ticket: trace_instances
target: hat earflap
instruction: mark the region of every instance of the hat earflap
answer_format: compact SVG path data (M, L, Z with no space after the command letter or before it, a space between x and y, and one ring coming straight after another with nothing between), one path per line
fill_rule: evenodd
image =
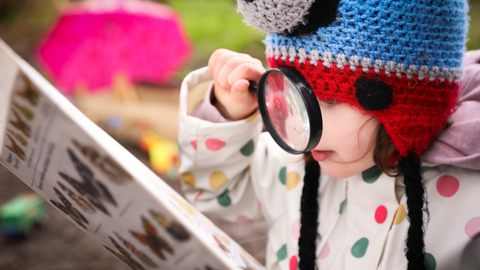
M423 213L425 198L425 189L422 176L420 159L418 155L408 150L408 157L401 156L398 161L400 169L404 177L405 191L407 201L408 217L410 224L407 235L406 244L405 255L408 261L408 270L426 270L425 259L424 228L423 223ZM426 202L425 204L425 209L427 209Z
M302 192L300 209L301 213L301 223L300 236L298 241L299 251L299 270L315 270L316 254L316 241L318 233L317 232L319 224L318 220L319 212L318 197L320 182L320 168L319 163L315 160L311 159L306 161L305 168L304 184Z

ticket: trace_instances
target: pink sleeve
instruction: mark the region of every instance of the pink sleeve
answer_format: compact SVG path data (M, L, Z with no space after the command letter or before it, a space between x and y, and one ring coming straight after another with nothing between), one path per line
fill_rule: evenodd
M212 105L212 99L215 98L212 92L213 90L213 82L212 82L208 89L204 100L196 105L193 111L192 111L191 115L200 119L215 123L222 123L229 122L231 121L223 117L216 107Z
M465 53L464 63L464 73L461 88L459 94L459 100L461 104L454 113L450 116L449 121L451 125L444 129L430 145L428 149L422 154L422 158L427 161L439 164L448 164L460 167L478 170L480 169L480 146L479 142L480 120L480 116L478 112L480 111L480 63L477 62L480 60L480 50Z
M474 64L480 64L480 50L477 50L473 51L468 51L464 53L463 63L462 61L462 63L464 67Z

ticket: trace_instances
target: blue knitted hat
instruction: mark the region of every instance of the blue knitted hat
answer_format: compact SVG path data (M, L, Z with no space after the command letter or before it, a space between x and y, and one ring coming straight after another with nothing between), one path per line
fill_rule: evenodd
M468 4L463 0L398 1L374 0L238 0L238 11L243 13L246 23L268 33L265 40L267 59L271 66L293 66L303 74L311 84L319 98L334 99L351 104L376 116L385 126L401 155L406 157L408 150L421 154L445 123L447 118L453 111L458 93L462 58L466 42ZM385 90L370 93L373 84Z

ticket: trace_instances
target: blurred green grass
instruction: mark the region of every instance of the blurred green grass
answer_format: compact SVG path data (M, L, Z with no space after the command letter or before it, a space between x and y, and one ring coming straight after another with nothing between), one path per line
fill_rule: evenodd
M178 11L183 20L188 33L200 54L205 53L209 53L218 48L225 48L237 51L241 51L245 52L250 50L257 49L256 46L263 47L261 41L263 38L263 34L256 30L245 25L242 21L242 16L235 12L235 2L231 0L173 0L169 2L171 7Z
M224 48L239 52L247 53L259 59L264 59L264 48L262 41L265 35L253 28L247 26L243 23L241 14L236 13L236 1L232 0L168 0L167 4L177 11L183 21L187 33L194 45L194 53L189 63L176 77L181 78L190 70L206 65L209 57L217 48Z
M469 17L470 15L469 29L468 36L467 34L468 41L466 45L467 46L467 50L475 50L480 49L480 0L470 0L470 6Z

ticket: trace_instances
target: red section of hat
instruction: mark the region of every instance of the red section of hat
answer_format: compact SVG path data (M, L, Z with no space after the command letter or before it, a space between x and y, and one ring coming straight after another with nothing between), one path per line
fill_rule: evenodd
M378 118L385 127L387 132L391 137L396 147L402 156L408 156L408 150L420 155L428 146L430 142L445 125L447 117L453 112L458 94L459 85L446 79L442 82L437 78L431 82L427 77L420 81L417 75L410 79L404 73L399 78L394 72L388 77L384 70L377 73L371 68L367 74L359 67L353 72L347 64L343 69L337 68L335 62L329 67L323 66L323 62L318 61L316 66L310 64L308 58L303 65L296 59L292 62L287 58L284 62L280 59L276 60L274 56L267 59L271 68L279 66L292 66L302 73L312 86L319 99L334 99L351 104L364 112L355 95L356 88L354 84L357 79L362 77L379 79L392 87L393 93L393 99L390 105L381 110L367 112Z

